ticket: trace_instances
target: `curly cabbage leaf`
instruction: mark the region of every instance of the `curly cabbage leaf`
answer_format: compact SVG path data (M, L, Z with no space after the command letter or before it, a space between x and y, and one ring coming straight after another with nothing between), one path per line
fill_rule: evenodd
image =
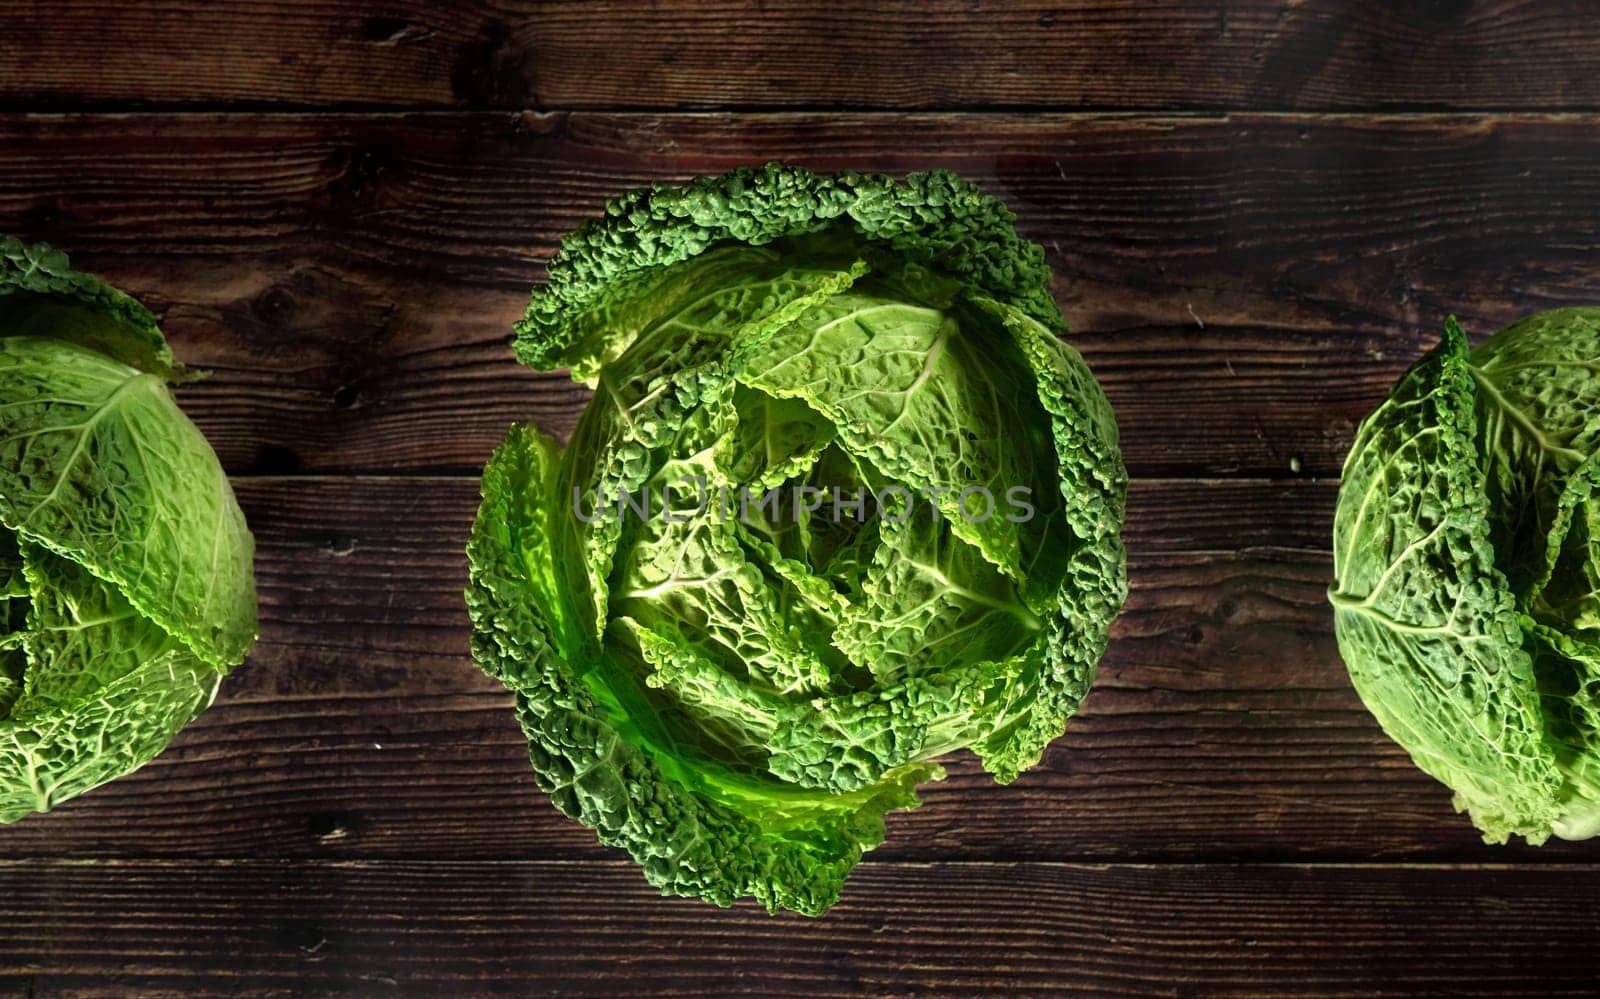
M769 166L626 195L567 238L517 330L516 355L538 369L568 367L596 393L564 447L529 428L515 427L487 467L469 551L475 661L512 690L539 784L560 809L631 853L662 892L818 913L834 903L852 866L885 837L884 813L917 805L916 785L944 776L936 758L969 747L1002 783L1036 763L1085 696L1127 586L1120 533L1126 481L1110 406L1080 357L1056 337L1064 328L1040 249L1017 236L1005 206L945 171L894 179Z
M213 700L222 677L243 660L256 635L253 542L215 453L174 402L168 385L184 375L148 310L93 277L74 272L60 252L0 239L0 823L50 807L137 768L163 750L175 734Z
M1600 833L1600 536L1600 308L1570 308L1538 314L1507 328L1473 350L1452 318L1441 343L1406 374L1360 429L1344 469L1334 527L1335 584L1331 592L1339 647L1358 692L1389 735L1410 752L1417 765L1447 785L1489 842L1505 842L1513 833L1539 844L1552 835L1581 840Z

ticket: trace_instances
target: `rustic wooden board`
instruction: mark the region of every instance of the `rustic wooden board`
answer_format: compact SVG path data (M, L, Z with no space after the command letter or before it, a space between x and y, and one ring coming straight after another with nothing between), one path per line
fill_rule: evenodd
M752 5L731 0L686 5L633 0L601 4L534 0L440 4L407 0L375 6L344 0L267 0L252 4L86 2L65 5L33 1L9 4L0 52L0 102L47 102L56 106L247 105L602 108L775 107L1153 109L1591 108L1600 102L1600 79L1592 70L1600 28L1588 3L1488 0L1443 3L1357 4L1323 0L1285 5L1257 0L1190 0L1141 5L1092 0L975 3L959 0Z
M1589 943L1600 930L1600 871L1588 866L1534 869L1341 866L1095 866L1048 864L863 864L852 877L844 901L823 920L767 915L749 903L724 912L694 901L658 899L631 865L611 863L74 863L0 862L0 922L15 928L0 939L0 961L16 994L37 996L394 994L703 996L1016 995L1340 997L1524 995L1591 997L1600 984Z
M899 859L1194 860L1241 859L1566 859L1595 857L1592 844L1489 848L1449 805L1449 796L1383 737L1352 691L1336 653L1323 592L1331 569L1324 548L1334 493L1331 483L1147 480L1134 483L1128 517L1132 593L1092 695L1040 767L1009 787L999 787L965 754L951 760L949 780L927 787L924 808L892 817L882 856ZM264 635L250 662L229 681L220 703L181 735L172 750L143 771L3 832L8 857L294 857L478 859L616 856L547 804L534 785L507 694L476 670L467 654L464 540L476 503L476 480L461 478L242 479L237 485L258 536Z
M827 169L956 167L1010 202L1025 233L1045 245L1075 339L1117 407L1129 469L1141 476L1336 476L1357 422L1435 337L1449 311L1482 334L1543 306L1600 301L1600 115L1452 117L1262 116L1143 118L1092 116L545 115L0 116L0 230L51 240L160 310L182 356L215 372L211 381L185 389L182 398L235 472L475 471L511 422L530 420L558 434L569 428L586 395L561 375L531 373L513 362L504 341L558 235L628 187L782 156Z
M263 639L218 703L145 770L0 833L0 995L700 994L1595 995L1600 879L1595 843L1488 847L1362 709L1339 662L1324 597L1335 478L1356 424L1453 312L1480 335L1541 306L1600 301L1600 24L1584 4L1252 2L775 5L557 2L126 4L9 4L0 26L0 231L52 241L155 307L184 357L214 374L179 393L231 469L260 543ZM476 471L513 420L564 434L586 401L583 387L515 365L504 341L558 236L622 189L774 158L828 169L957 168L1012 204L1057 271L1056 296L1118 412L1133 482L1127 533L1133 589L1091 697L1037 769L1001 789L962 754L852 878L841 905L820 922L655 897L633 865L555 812L535 789L507 696L467 658L462 544L476 503Z

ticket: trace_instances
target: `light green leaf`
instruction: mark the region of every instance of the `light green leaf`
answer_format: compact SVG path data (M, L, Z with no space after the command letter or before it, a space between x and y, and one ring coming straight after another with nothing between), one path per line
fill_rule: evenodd
M209 445L177 407L162 380L75 344L34 338L0 339L0 522L19 535L93 571L115 586L140 613L161 625L207 663L222 669L240 661L256 634L251 538L229 485Z
M1469 366L1466 340L1452 322L1442 343L1411 370L1363 425L1345 467L1335 519L1334 544L1336 586L1332 592L1338 641L1356 688L1387 732L1410 751L1418 765L1448 785L1488 839L1502 842L1512 832L1541 842L1559 816L1563 779L1546 732L1538 687L1512 590L1497 563L1490 525L1500 518L1485 485L1485 470L1512 459L1479 453L1479 441L1505 441L1474 399L1485 383Z
M0 238L0 823L41 811L143 765L212 700L223 675L242 661L257 631L251 538L214 452L176 405L168 386L183 376L150 312L94 277L73 272L60 252Z

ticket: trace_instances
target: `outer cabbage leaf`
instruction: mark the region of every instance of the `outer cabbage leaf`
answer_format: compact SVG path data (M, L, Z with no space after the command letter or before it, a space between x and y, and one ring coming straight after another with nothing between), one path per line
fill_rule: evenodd
M241 661L256 632L250 537L230 487L207 441L175 404L165 381L75 344L32 337L6 337L0 344L0 514L4 526L93 571L118 587L135 607L186 643L196 655L220 668Z
M1441 344L1413 368L1362 426L1346 465L1334 522L1335 586L1331 593L1340 648L1357 690L1388 733L1411 753L1418 765L1456 791L1456 802L1493 843L1515 834L1539 843L1553 833L1579 838L1600 831L1600 713L1600 682L1590 612L1597 570L1589 529L1600 422L1600 310L1573 309L1541 314L1506 329L1473 351L1452 319Z
M243 659L257 632L252 539L210 445L177 407L167 385L183 374L147 310L92 277L72 272L59 252L0 240L0 767L0 822L42 810L135 768L156 755L215 695L221 678Z
M937 757L971 747L1000 782L1033 765L1084 697L1126 588L1120 531L1125 483L1110 406L1079 356L1055 337L1065 327L1048 291L1041 250L1017 237L1005 207L946 172L909 177L820 175L775 165L628 195L566 239L517 332L517 356L538 368L566 366L597 393L565 445L516 427L488 466L469 555L475 659L514 691L538 781L560 809L631 852L662 891L816 913L834 903L852 866L883 838L885 812L916 805L915 785L942 776ZM1027 489L1028 516L1006 517L1011 486ZM623 512L642 496L657 512Z

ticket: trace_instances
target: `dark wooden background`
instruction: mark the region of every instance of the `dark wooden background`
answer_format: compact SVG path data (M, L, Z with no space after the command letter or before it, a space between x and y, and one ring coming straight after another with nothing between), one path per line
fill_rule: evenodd
M263 638L216 705L146 769L52 813L0 831L0 995L652 993L822 996L897 993L1331 996L1594 994L1600 987L1600 855L1595 844L1490 847L1381 733L1346 682L1324 600L1336 475L1356 424L1453 312L1479 336L1539 307L1600 301L1600 8L1583 2L1210 2L608 3L110 0L0 5L0 231L51 241L155 308L183 358L214 373L180 398L222 454L258 537ZM838 908L820 920L657 897L634 868L536 793L507 696L469 663L461 593L478 468L514 419L564 433L586 400L584 389L514 364L506 336L558 235L625 188L771 159L896 172L949 165L1006 199L1048 255L1074 338L1116 405L1132 480L1127 531L1132 592L1093 694L1038 769L999 789L963 756L855 873Z

